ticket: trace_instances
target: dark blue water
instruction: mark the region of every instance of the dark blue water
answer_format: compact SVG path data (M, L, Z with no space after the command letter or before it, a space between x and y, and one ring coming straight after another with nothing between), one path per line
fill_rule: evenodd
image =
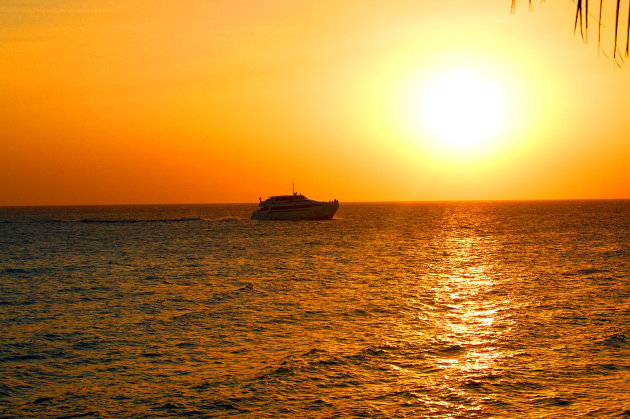
M0 208L0 416L171 417L260 416L343 417L613 417L630 416L630 201L572 201L564 202L380 204L341 204L335 220L308 222L269 222L248 220L256 205L141 206L52 208Z

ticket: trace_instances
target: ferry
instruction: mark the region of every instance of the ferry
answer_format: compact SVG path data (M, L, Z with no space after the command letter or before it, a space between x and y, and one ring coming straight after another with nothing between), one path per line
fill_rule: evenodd
M340 204L337 199L326 202L315 201L293 191L292 195L271 196L264 201L259 197L259 208L253 212L251 219L262 220L321 220L332 219Z

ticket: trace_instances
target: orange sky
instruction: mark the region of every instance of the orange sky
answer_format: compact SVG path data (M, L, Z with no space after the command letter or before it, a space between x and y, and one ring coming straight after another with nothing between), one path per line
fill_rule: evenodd
M256 202L259 196L291 192L291 182L310 198L341 201L509 199L630 198L630 69L616 69L611 59L597 53L596 30L586 45L573 35L574 4L562 1L547 2L529 14L526 0L518 1L517 15L509 16L509 0L379 1L206 1L72 1L4 0L0 10L0 205ZM472 74L478 88L471 98L447 87L461 80L451 74ZM481 129L466 125L488 116ZM460 143L476 130L479 140Z

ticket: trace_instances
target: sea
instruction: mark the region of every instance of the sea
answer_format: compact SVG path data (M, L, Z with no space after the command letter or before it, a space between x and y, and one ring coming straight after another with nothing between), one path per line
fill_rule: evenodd
M630 417L630 200L587 201L377 203L342 203L334 219L323 221L250 221L253 204L40 207L0 208L0 417L236 417L503 418Z

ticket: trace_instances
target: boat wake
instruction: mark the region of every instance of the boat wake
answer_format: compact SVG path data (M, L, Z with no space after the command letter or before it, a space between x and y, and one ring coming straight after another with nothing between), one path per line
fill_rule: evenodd
M186 222L196 222L200 221L213 222L242 221L243 219L237 216L225 216L217 218L189 217L162 219L108 219L92 218L70 219L56 219L44 220L44 222L51 223L88 223L111 224L122 224L145 223L163 223Z
M117 224L142 223L155 223L176 222L199 221L204 221L204 218L194 217L181 217L183 218L163 219L104 219L96 218L66 219L57 219L47 220L44 222L59 223L94 223Z
M226 216L222 217L216 218L206 221L214 221L225 222L238 221L242 221L244 220L240 217L236 216Z

